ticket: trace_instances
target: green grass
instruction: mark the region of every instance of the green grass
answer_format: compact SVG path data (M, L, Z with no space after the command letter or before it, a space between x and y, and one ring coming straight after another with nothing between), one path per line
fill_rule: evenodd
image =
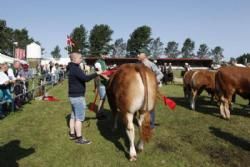
M197 106L197 111L192 111L188 109L188 104L183 98L182 87L177 85L169 85L162 88L161 92L174 99L177 103L176 113L171 111L159 102L157 106L156 121L160 125L156 127L155 134L151 141L145 145L145 151L139 154L137 162L129 162L127 158L128 154L128 141L122 125L119 126L119 131L112 133L111 128L110 112L106 103L108 120L99 122L95 118L93 113L87 112L87 121L84 123L83 134L94 143L90 145L77 145L68 139L67 117L70 112L69 102L67 100L67 85L65 81L64 84L54 87L49 93L59 98L60 102L55 102L33 101L23 107L22 111L12 113L6 118L0 121L0 167L8 166L35 167L71 167L114 166L141 166L149 167L158 166L178 167L187 166L216 166L220 167L227 166L249 166L250 160L250 113L249 109L242 110L243 106L249 102L238 98L230 121L226 121L220 118L218 108L215 104L211 104L208 99L204 95L198 99ZM92 83L88 83L87 102L92 102L94 96Z

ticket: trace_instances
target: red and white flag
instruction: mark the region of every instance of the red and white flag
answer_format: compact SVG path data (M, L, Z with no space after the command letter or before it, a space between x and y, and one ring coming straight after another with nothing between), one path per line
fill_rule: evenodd
M26 53L25 49L17 48L15 50L15 58L21 60L25 60L26 58Z
M67 35L67 45L70 46L75 46L75 44L70 36Z

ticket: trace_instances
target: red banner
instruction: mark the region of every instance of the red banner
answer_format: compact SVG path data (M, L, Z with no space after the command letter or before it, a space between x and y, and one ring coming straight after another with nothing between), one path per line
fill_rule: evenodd
M25 49L17 48L15 50L15 58L21 60L25 60L26 58L26 53Z

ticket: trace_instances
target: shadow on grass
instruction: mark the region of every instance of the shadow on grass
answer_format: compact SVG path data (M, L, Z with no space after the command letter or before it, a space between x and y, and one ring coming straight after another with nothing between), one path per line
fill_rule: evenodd
M233 134L226 132L225 132L218 128L213 127L209 127L211 133L213 134L217 137L229 142L234 145L240 147L245 150L248 151L250 151L250 141L248 141L242 138L234 136Z
M0 146L0 166L5 167L9 166L10 167L17 167L19 166L17 162L17 161L34 153L35 151L35 149L33 148L28 148L28 149L20 147L20 140L13 140L8 143L2 146Z
M85 127L89 127L90 125L90 120L96 120L96 117L85 117L85 119L83 123L84 128ZM66 124L69 129L69 124L71 116L71 114L68 114L65 118Z
M190 104L188 100L183 97L168 97L174 100L178 106L181 106L185 108L191 112L198 112L205 114L211 115L216 117L220 117L219 112L219 110L216 103L215 102L211 102L209 101L209 97L199 96L196 101L196 109L197 110L193 111L190 109Z
M127 148L129 148L129 142L127 138L126 132L124 127L120 121L118 121L118 128L117 130L113 132L112 129L113 125L113 121L111 112L109 110L105 110L105 114L107 117L107 119L103 120L98 120L97 123L98 130L99 130L101 135L107 140L111 142L115 145L118 150L124 152L125 155L128 159L129 157L129 155L125 148L126 147ZM125 145L125 147L122 144L119 140L121 139L124 141Z

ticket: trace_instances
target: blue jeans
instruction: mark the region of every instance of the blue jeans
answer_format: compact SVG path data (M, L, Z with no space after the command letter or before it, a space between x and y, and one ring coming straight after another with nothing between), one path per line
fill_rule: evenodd
M104 100L106 95L106 89L104 85L100 85L98 88L98 92L101 100Z
M72 111L71 115L71 119L77 120L80 121L84 121L85 117L86 104L85 97L69 97L69 98L71 105Z
M12 97L9 89L0 89L0 102L7 101L5 102L11 103L12 101ZM2 104L0 104L0 115L3 114L2 108Z

